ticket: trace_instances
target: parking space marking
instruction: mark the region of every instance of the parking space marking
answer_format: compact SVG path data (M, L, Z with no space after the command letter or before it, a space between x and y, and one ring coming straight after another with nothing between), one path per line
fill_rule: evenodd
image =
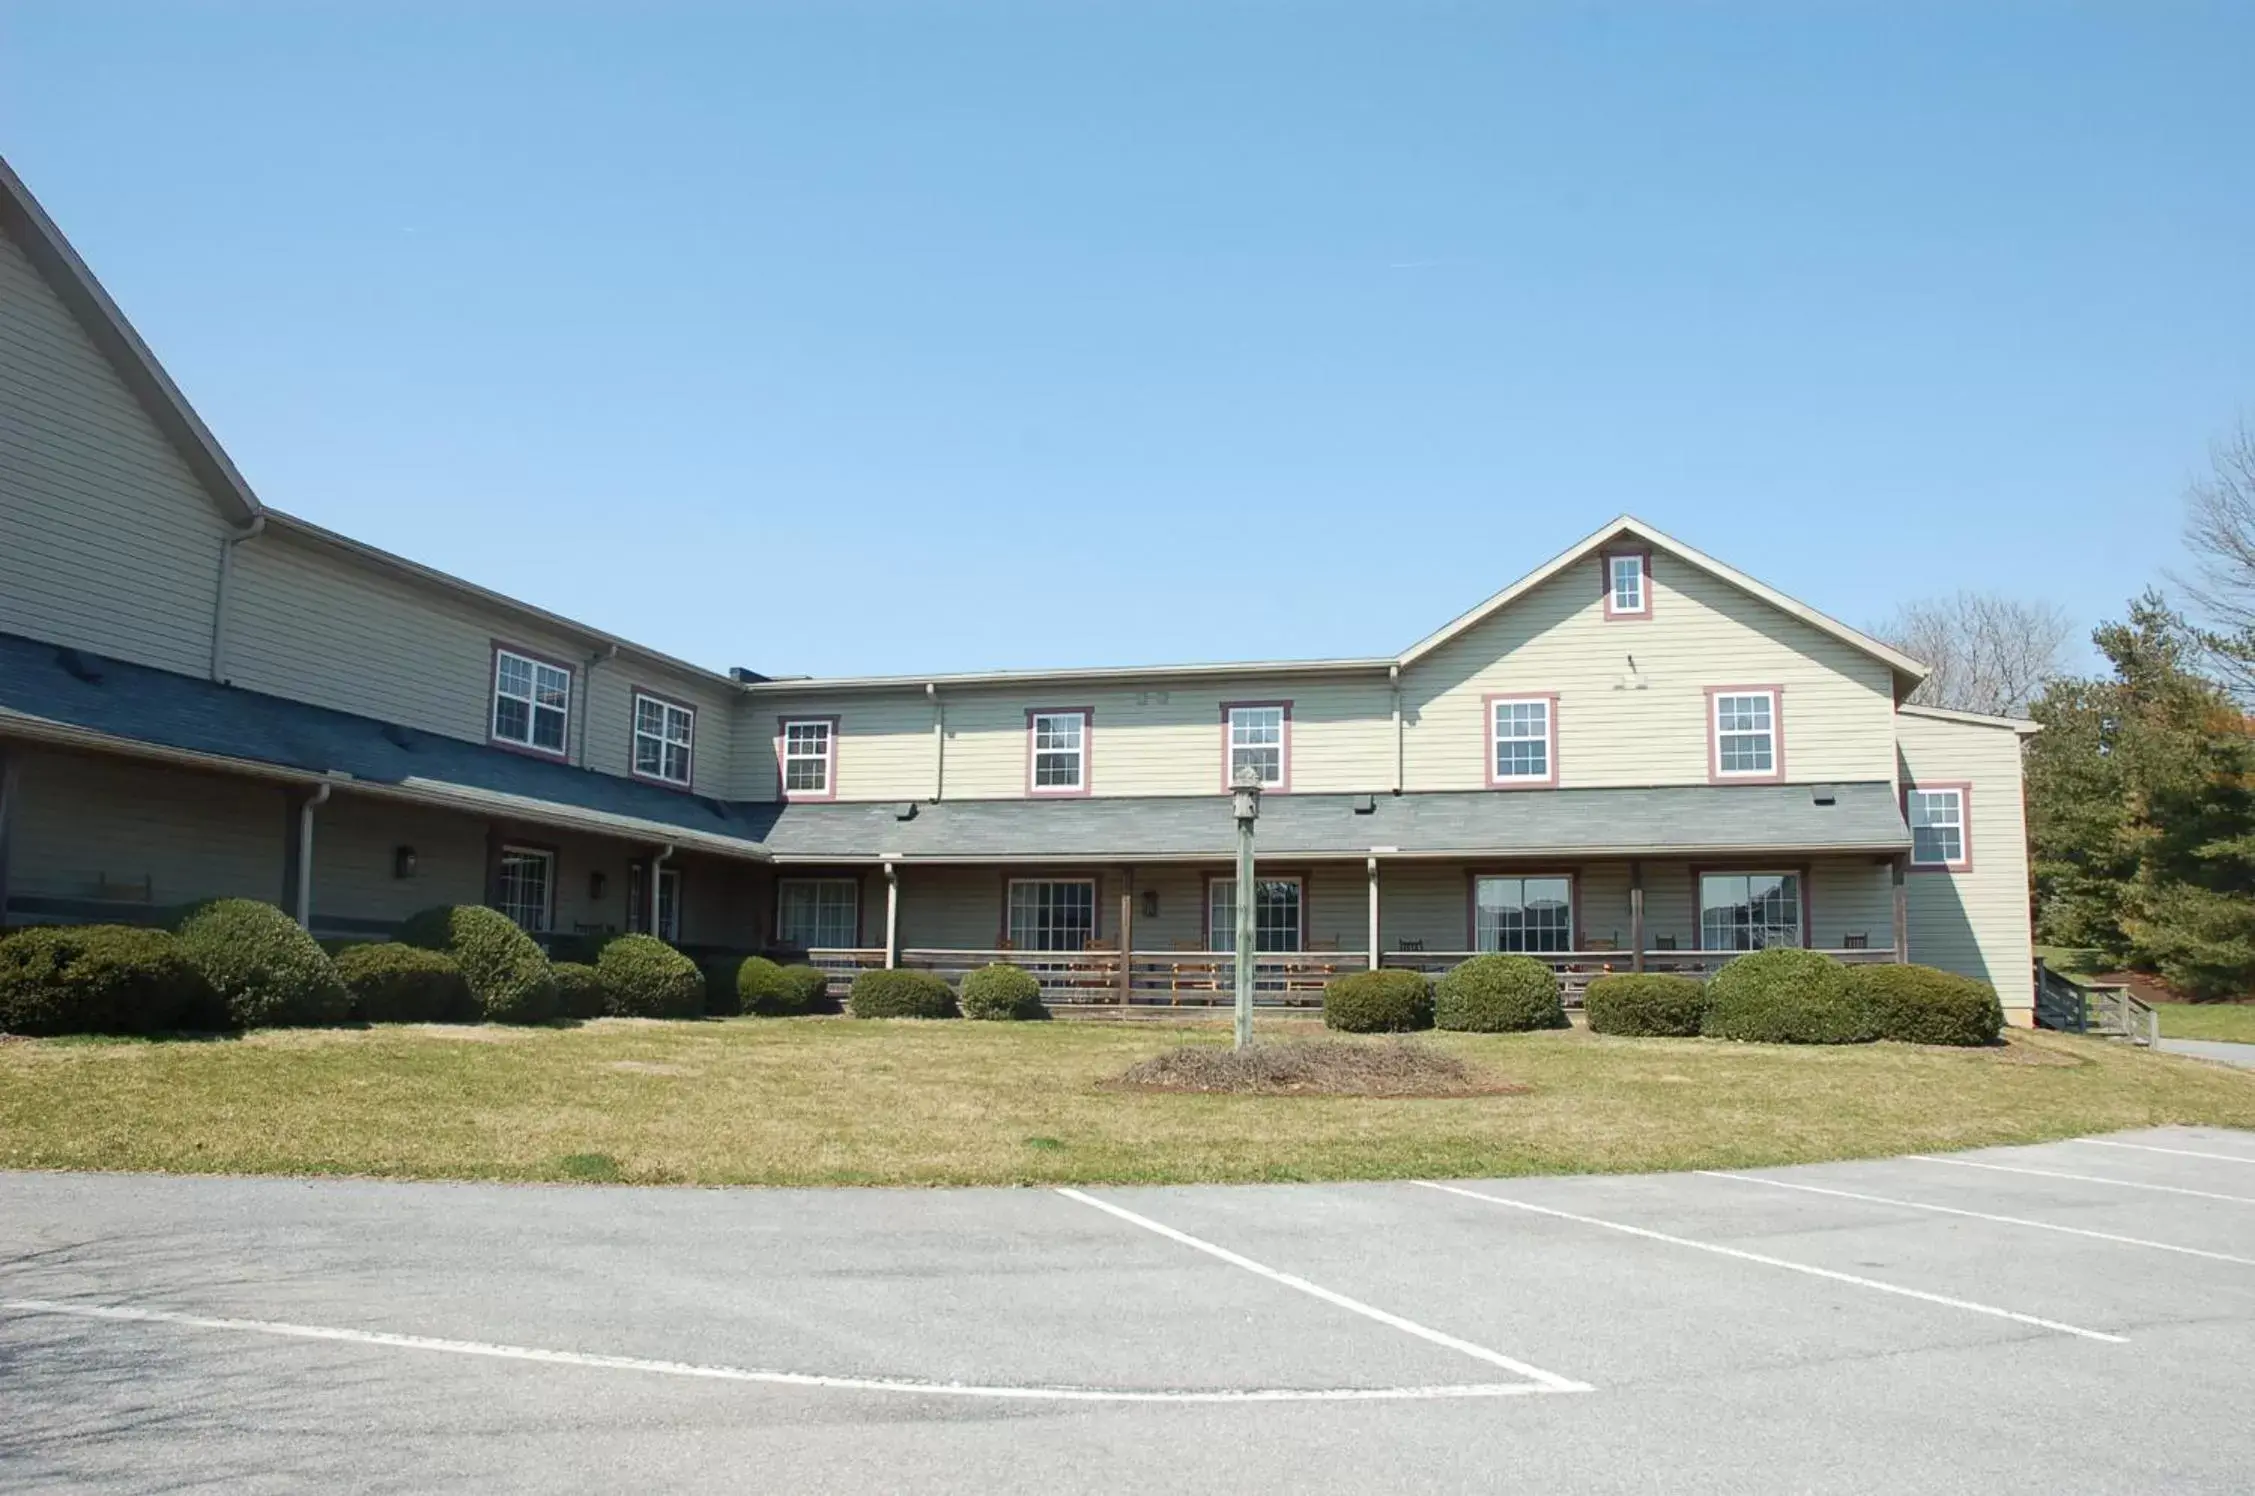
M2255 1205L2255 1198L2224 1194L2181 1187L2059 1171L1997 1164L1972 1160L1913 1154L1901 1156L1903 1160L2105 1185L2236 1203Z
M2224 1161L2246 1164L2255 1164L2255 1157L2138 1144L2098 1138L2079 1138L2066 1140L2070 1142L2209 1160Z
M1720 1171L1701 1170L1692 1172L1709 1177L1973 1219L2054 1232L2229 1263L2255 1267L2255 1259L2072 1226L1801 1183Z
M1402 1332L1523 1376L1544 1390L1559 1392L1588 1392L1591 1387L1423 1325L1271 1267L1127 1209L1072 1188L1058 1188L1056 1193L1267 1279Z
M1587 1389L1571 1382L1555 1387L1539 1382L1489 1383L1370 1388L1133 1389L1063 1386L1016 1386L828 1375L697 1364L324 1326L205 1316L141 1307L32 1300L0 1301L0 1311L112 1321L147 1323L575 1367L721 1381L862 1392L1020 1401L1099 1403L1246 1403L1449 1400L1504 1397Z
M2092 1340L2117 1344L2127 1343L2126 1338L1968 1300L1960 1299L1731 1247L1696 1240L1431 1181L1415 1181L1423 1187L1471 1199L1763 1265Z

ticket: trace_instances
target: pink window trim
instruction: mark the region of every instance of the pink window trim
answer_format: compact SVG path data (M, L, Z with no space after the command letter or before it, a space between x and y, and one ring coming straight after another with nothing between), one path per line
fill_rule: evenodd
M1972 786L1968 781L1933 781L1921 783L1906 783L1902 790L1902 809L1907 830L1909 826L1908 801L1913 791L1955 791L1959 797L1961 844L1961 858L1949 863L1917 862L1914 852L1906 861L1907 870L1916 873L1969 873L1973 871Z
M1604 619L1611 620L1650 619L1653 615L1653 599L1651 551L1650 547L1617 546L1601 549L1599 553L1601 592ZM1633 557L1640 559L1642 566L1642 609L1637 611L1619 611L1614 607L1611 563L1616 557Z
M571 664L506 640L495 638L490 641L486 719L488 746L551 762L569 762L573 719L580 706L580 683L578 670ZM495 707L498 700L498 656L504 652L566 672L569 681L563 748L550 750L499 737L494 730Z
M1807 861L1795 862L1737 860L1720 863L1694 863L1689 868L1693 949L1704 951L1714 948L1704 946L1705 933L1701 892L1701 881L1704 875L1791 874L1799 881L1802 949L1813 949L1813 865Z
M1787 762L1783 686L1775 684L1743 684L1706 687L1705 728L1708 750L1708 783L1713 784L1764 784L1785 782ZM1721 773L1719 760L1719 731L1717 721L1717 698L1722 696L1768 694L1772 704L1773 770L1768 774Z
M1308 874L1303 871L1264 871L1256 869L1254 882L1292 882L1300 889L1299 951L1303 953L1308 949L1309 931ZM1212 886L1219 881L1234 881L1235 870L1220 872L1206 872L1201 881L1201 939L1204 950L1216 951L1212 926ZM1277 951L1265 954L1285 954Z
M1092 886L1091 929L1089 939L1093 942L1103 941L1105 880L1100 874L1077 868L1054 870L1034 867L1025 869L1010 868L1001 878L997 933L997 949L1001 951L1018 951L1010 934L1011 890L1016 885L1026 883L1086 883ZM1040 955L1057 955L1063 952L1047 952Z
M1280 742L1281 754L1280 784L1264 787L1264 794L1283 794L1291 791L1292 768L1293 702L1289 700L1245 700L1220 702L1221 738L1222 742L1221 787L1224 792L1234 789L1231 772L1233 749L1231 733L1231 712L1237 709L1267 708L1281 709L1282 723Z
M1025 740L1026 744L1024 781L1028 795L1045 798L1087 796L1092 793L1093 775L1093 708L1088 706L1027 707ZM1081 784L1073 788L1049 787L1037 788L1034 783L1035 769L1035 723L1039 716L1079 715L1082 720L1081 745Z
M628 764L630 776L640 781L681 792L691 792L695 783L696 747L698 712L694 705L642 686L629 683L630 705L628 748ZM648 698L687 713L690 720L690 742L688 746L688 774L686 780L676 781L655 774L646 774L639 770L635 755L638 723L638 702L639 698Z
M794 803L832 801L838 796L838 746L841 718L836 715L798 715L778 716L774 744L778 781L778 801ZM825 790L820 792L792 791L787 788L787 766L785 754L788 725L827 723Z
M1584 940L1582 896L1578 872L1570 868L1544 867L1474 866L1466 871L1466 939L1464 950L1477 953L1477 884L1483 877L1536 878L1563 878L1568 884L1571 950L1582 951ZM1539 957L1546 953L1528 952Z
M1559 698L1556 692L1489 693L1482 698L1485 723L1486 758L1484 780L1487 788L1501 790L1521 790L1555 788L1559 785L1558 732ZM1499 703L1541 701L1549 703L1546 714L1547 736L1546 760L1549 772L1544 779L1499 777L1496 770L1498 740L1496 730L1495 706Z

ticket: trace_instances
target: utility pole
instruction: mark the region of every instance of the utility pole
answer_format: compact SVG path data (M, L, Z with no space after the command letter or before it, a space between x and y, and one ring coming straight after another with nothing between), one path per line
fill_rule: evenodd
M1233 809L1238 835L1235 911L1236 923L1234 956L1235 998L1235 1048L1243 1050L1252 1044L1253 995L1257 950L1255 863L1255 824L1258 818L1261 789L1259 772L1249 766L1239 770L1232 787Z

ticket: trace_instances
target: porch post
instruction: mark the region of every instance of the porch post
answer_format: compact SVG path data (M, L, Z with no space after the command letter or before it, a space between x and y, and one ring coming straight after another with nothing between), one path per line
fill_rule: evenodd
M1119 1000L1124 1009L1131 1002L1133 983L1132 967L1134 900L1134 871L1132 867L1122 867L1120 871L1121 885L1118 930L1120 963L1118 975Z
M7 923L9 857L12 826L20 798L19 765L5 744L0 744L0 930L5 930Z
M1907 854L1898 853L1891 861L1891 875L1893 910L1893 935L1895 960L1900 963L1909 961L1907 899Z
M1366 859L1367 882L1368 966L1375 971L1381 964L1380 904L1379 863L1376 855Z
M1644 894L1641 862L1632 860L1630 864L1630 935L1632 946L1632 972L1640 973L1644 970L1646 944Z
M885 968L892 969L898 964L898 924L899 886L897 866L890 862L883 864L886 886Z
M313 881L314 811L331 797L332 785L323 783L310 792L294 798L297 821L295 839L287 857L291 876L292 913L300 926L310 930L310 911Z

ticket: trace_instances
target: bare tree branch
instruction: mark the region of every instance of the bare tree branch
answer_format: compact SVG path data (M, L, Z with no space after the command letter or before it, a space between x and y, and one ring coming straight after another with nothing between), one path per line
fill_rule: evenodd
M1917 601L1903 605L1892 620L1874 631L1876 636L1931 667L1933 672L1909 698L1914 703L1992 714L2022 716L2048 680L2060 674L2070 623L2060 608L2048 602L2031 603L1990 594L1962 591L1951 597Z
M2193 576L2174 579L2195 605L2211 664L2229 685L2243 696L2255 693L2255 430L2244 421L2211 449L2211 473L2191 486L2187 494L2183 537L2194 564Z

